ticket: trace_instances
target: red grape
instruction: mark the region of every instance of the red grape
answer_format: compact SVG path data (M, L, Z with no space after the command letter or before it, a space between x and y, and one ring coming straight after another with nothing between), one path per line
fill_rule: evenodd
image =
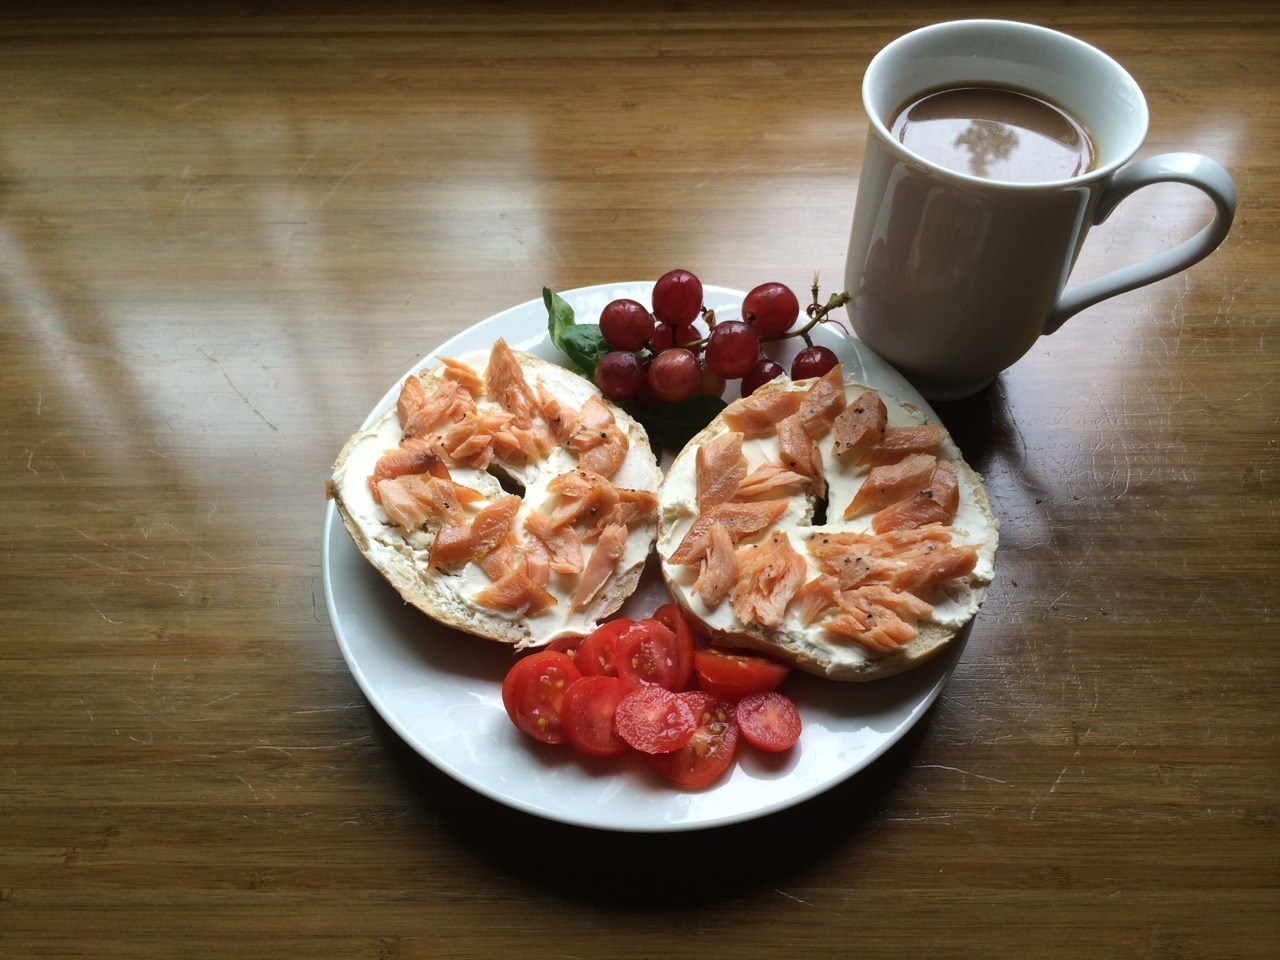
M765 383L771 380L784 375L784 369L776 362L767 358L761 358L743 378L740 386L741 396L748 396Z
M707 341L705 361L708 368L727 379L739 379L752 369L759 357L760 345L759 338L749 325L741 321L729 321L715 325Z
M726 386L725 378L720 376L710 369L704 366L702 372L702 377L700 385L696 392L702 393L714 396L722 396Z
M656 398L663 402L678 402L688 398L697 390L702 381L702 368L696 356L687 349L676 347L661 352L650 362L648 373L648 384Z
M632 399L640 392L645 380L645 371L638 356L632 352L622 350L605 353L597 363L593 377L594 384L611 400L619 401Z
M655 355L675 345L683 346L703 338L700 332L691 324L684 324L675 326L659 321L654 327L650 335L649 344Z
M676 269L665 274L656 281L652 293L653 314L659 321L677 325L691 323L700 313L703 303L703 288L700 280L688 270Z
M800 309L797 297L786 285L776 282L769 282L760 285L751 290L743 300L742 315L761 338L779 336L786 333L798 318Z
M800 351L793 361L790 377L794 380L801 380L825 375L837 364L838 359L834 352L827 348L819 346L808 346Z
M653 332L653 320L647 309L637 301L629 299L619 299L608 303L600 314L599 323L601 333L607 343L616 350L637 351L645 346Z
M633 399L633 403L642 407L648 407L660 402L649 384L648 373L651 363L647 361L642 364L642 369L644 376L639 389L637 393Z

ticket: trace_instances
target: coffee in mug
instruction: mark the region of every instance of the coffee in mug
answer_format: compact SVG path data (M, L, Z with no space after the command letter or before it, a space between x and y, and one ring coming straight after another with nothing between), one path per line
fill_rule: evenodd
M1047 28L1007 21L971 20L934 24L896 39L872 59L863 78L862 95L870 129L861 171L846 264L850 320L860 340L900 370L930 400L954 399L976 393L1074 314L1102 300L1171 275L1203 259L1225 239L1235 211L1235 188L1229 174L1213 160L1191 153L1168 153L1131 163L1149 126L1146 101L1136 82L1116 61L1086 43ZM1066 290L1067 280L1091 225L1104 221L1124 198L1146 185L1168 182L1187 183L1203 191L1215 205L1211 222L1194 236L1155 256Z
M940 167L986 179L1009 182L1038 183L1075 177L1094 168L1095 148L1082 123L1063 109L1034 94L996 86L960 86L926 92L896 112L890 127L893 137L914 153Z

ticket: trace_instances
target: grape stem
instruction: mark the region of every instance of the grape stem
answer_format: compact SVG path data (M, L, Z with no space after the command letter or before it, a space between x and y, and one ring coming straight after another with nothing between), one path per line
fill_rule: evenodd
M810 332L819 322L832 322L843 328L839 321L827 319L830 312L848 303L852 299L847 292L831 295L825 304L820 304L819 295L818 279L815 273L814 283L811 289L813 302L805 308L805 314L810 319L801 327L775 336L760 338L761 343L775 342L795 337L802 337L808 346L812 346ZM710 341L709 337L679 345L695 351L705 346ZM702 316L707 322L710 329L714 330L716 321L714 311L703 307Z
M812 288L813 301L805 310L806 315L810 318L804 326L776 336L761 338L762 342L773 342L797 336L803 337L807 343L811 344L809 333L819 322L827 322L828 314L833 310L848 303L852 297L846 292L831 295L825 304L820 304L817 277Z

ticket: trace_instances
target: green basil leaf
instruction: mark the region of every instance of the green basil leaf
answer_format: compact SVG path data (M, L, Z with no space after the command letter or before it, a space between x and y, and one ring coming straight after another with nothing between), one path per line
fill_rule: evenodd
M694 394L685 400L675 403L658 404L642 408L631 404L623 405L645 428L652 445L677 453L699 432L726 407L725 401L719 397L706 394Z
M592 379L597 364L602 356L611 350L601 334L598 324L575 324L563 334L563 343L559 345L561 350L573 361L580 373L588 379Z
M544 286L543 297L548 313L548 331L553 344L572 361L580 374L591 380L599 359L610 350L596 324L576 324L573 308L561 297Z
M547 287L543 287L543 294L544 302L548 311L548 329L550 337L554 345L566 353L564 343L567 332L575 327L575 321L573 308L564 299Z

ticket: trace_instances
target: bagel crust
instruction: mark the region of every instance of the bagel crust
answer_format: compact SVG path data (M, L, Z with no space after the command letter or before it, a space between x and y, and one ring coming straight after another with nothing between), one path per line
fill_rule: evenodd
M977 554L970 571L920 591L930 608L927 616L912 621L916 636L889 649L825 630L824 624L842 611L832 606L807 623L800 601L804 593L784 599L785 613L775 626L740 618L731 596L742 580L735 581L724 596L709 605L696 585L706 563L672 562L699 514L699 450L732 430L728 420L745 400L736 401L690 441L669 467L660 493L658 550L662 572L673 598L717 646L757 651L790 662L803 671L841 681L869 681L901 673L927 661L951 644L976 614L992 578L998 537L998 526L980 477L964 460L948 433L937 423L943 437L933 456L953 466L959 490L958 507L945 529L952 546ZM818 436L815 448L821 459L820 480L794 489L780 518L767 528L733 541L737 558L749 557L752 545L763 545L782 530L799 558L791 560L804 572L791 583L811 581L830 571L806 547L813 534L874 535L871 510L844 519L845 509L866 479L872 464L835 456L834 430ZM748 432L742 446L750 472L766 461L780 461L778 439L769 426L757 437ZM887 427L914 428L934 423L919 409L876 390L887 410ZM806 393L818 380L792 382L780 378L757 390ZM842 385L848 405L872 388L849 380Z
M432 563L432 550L445 522L434 518L409 530L393 520L374 493L369 479L382 456L399 445L406 430L394 405L347 441L334 465L326 488L358 550L408 603L435 620L457 630L524 649L540 647L560 637L587 635L634 592L657 534L655 496L662 476L643 428L633 418L603 398L593 384L571 371L528 354L511 351L531 390L544 391L573 412L593 397L603 404L626 439L626 453L608 481L628 491L640 491L649 498L647 513L630 516L617 564L598 591L576 609L571 600L580 575L555 569L543 587L555 601L543 610L505 609L478 601L477 596L496 581L479 559L458 563ZM451 481L481 496L466 504L467 519L513 493L522 500L505 542L512 544L517 563L521 562L531 537L525 524L532 512L550 513L563 499L546 488L556 477L578 472L580 457L561 441L543 455L495 455L483 469L443 457ZM427 367L414 373L429 394L449 375L445 366ZM484 378L490 358L489 351L476 351L456 358ZM500 404L483 389L473 398L481 414L501 412ZM589 534L581 550L589 562L596 542Z

